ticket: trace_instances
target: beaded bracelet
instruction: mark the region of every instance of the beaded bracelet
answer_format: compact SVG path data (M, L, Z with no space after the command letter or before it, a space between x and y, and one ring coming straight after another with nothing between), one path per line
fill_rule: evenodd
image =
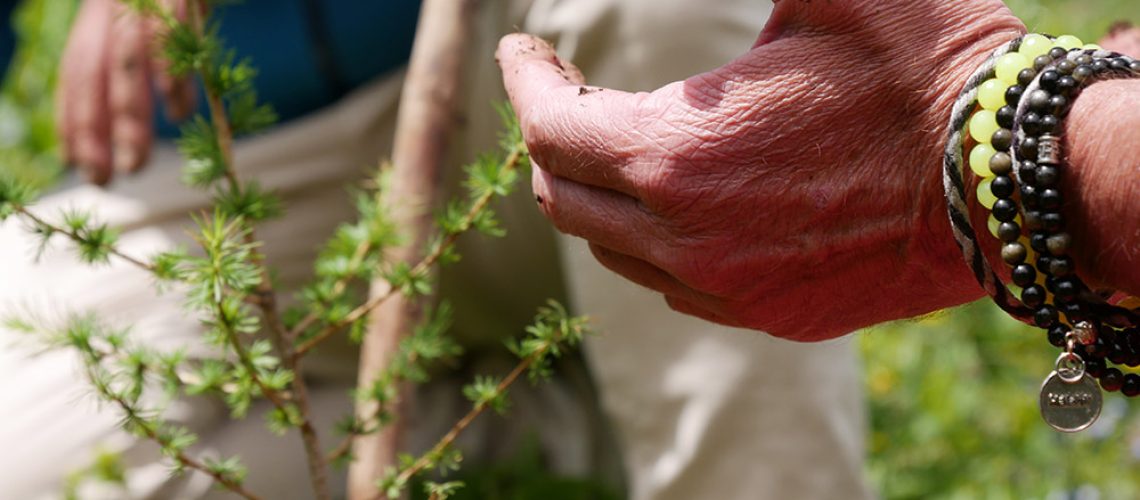
M1140 64L1129 58L1088 45L1071 36L1053 38L1033 34L1014 40L996 52L970 80L954 108L943 171L949 211L955 237L976 277L998 305L1018 319L1047 329L1050 343L1067 348L1057 359L1056 367L1043 384L1040 399L1042 414L1048 424L1061 431L1077 431L1089 427L1099 414L1101 395L1094 378L1108 391L1120 390L1127 396L1140 395L1140 376L1106 367L1105 360L1140 367L1140 333L1134 329L1117 332L1108 327L1125 327L1140 323L1136 312L1108 304L1076 278L1072 259L1066 255L1071 242L1059 210L1062 200L1058 185L1062 169L1059 134L1061 120L1082 85L1107 76L1138 76ZM977 142L969 154L970 169L984 180L978 185L977 200L990 211L990 232L1003 243L1001 257L1011 268L1012 285L1003 284L984 257L969 222L962 168L963 128L968 121L970 134ZM1022 233L1022 221L1031 233L1027 239ZM969 114L977 103L981 108Z

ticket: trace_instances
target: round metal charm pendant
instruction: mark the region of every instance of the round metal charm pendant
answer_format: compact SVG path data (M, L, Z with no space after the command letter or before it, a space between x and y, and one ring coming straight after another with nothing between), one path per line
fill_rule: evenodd
M1091 426L1099 416L1103 404L1101 389L1093 378L1081 372L1079 378L1071 382L1065 380L1057 371L1053 371L1044 382L1041 389L1039 402L1042 416L1046 423L1058 431L1067 432L1079 432Z

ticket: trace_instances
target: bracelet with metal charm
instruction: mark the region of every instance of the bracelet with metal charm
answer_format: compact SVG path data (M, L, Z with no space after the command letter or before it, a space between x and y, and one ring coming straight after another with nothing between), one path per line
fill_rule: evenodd
M1110 305L1076 281L1071 259L1063 254L1071 243L1059 214L1060 198L1056 183L1059 177L1060 120L1079 87L1104 73L1137 71L1136 61L1082 43L1072 36L1052 38L1041 35L1027 35L998 50L969 81L954 109L944 164L944 181L954 234L977 278L998 305L1018 319L1047 329L1050 342L1065 349L1042 386L1040 401L1042 416L1055 429L1071 432L1089 427L1100 413L1101 394L1094 377L1099 376L1107 391L1124 387L1119 369L1105 367L1108 345L1095 333L1107 325L1120 327L1140 324L1140 317L1131 310ZM1002 259L1012 267L1013 284L1002 283L983 255L969 222L964 177L963 147L967 122L970 135L978 142L968 154L970 169L982 179L977 191L979 204L991 210L990 231L1003 242ZM1044 187L1035 181L1039 162L1043 164ZM1136 392L1140 395L1140 376L1130 374ZM1046 88L1056 91L1051 96L1042 94L1042 79ZM1051 211L1043 221L1042 203ZM1034 157L1017 162L1018 154ZM1030 235L1022 234L1022 226L1030 228ZM1140 351L1135 359L1140 366Z
M1140 396L1140 375L1133 373L1121 377L1119 369L1104 367L1104 360L1133 361L1131 355L1119 356L1138 344L1140 332L1131 327L1137 324L1136 312L1107 302L1116 292L1092 290L1077 276L1073 260L1068 254L1072 241L1060 211L1063 203L1061 181L1066 170L1062 148L1062 123L1072 103L1083 87L1097 80L1140 76L1140 63L1119 54L1095 48L1073 51L1041 68L1026 86L1015 115L1011 157L1018 166L1014 173L1021 190L1021 211L1029 231L1031 247L1042 255L1035 261L1036 272L1042 276L1054 303L1042 305L1034 314L1038 326L1048 329L1053 344L1061 336L1066 351L1042 386L1040 401L1042 417L1054 428L1068 432L1083 430L1092 424L1100 413L1101 388L1111 391L1119 390L1127 396ZM1103 339L1114 338L1111 348Z

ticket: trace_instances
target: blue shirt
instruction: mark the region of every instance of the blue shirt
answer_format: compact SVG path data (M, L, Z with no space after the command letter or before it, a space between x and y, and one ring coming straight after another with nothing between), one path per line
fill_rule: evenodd
M244 2L220 7L213 17L221 24L219 33L227 48L235 49L238 59L249 58L258 72L255 82L260 101L272 105L282 122L299 117L333 103L353 89L406 63L410 55L421 0L245 0ZM177 136L176 130L167 123L160 126L161 136ZM200 112L206 113L204 97L199 96Z

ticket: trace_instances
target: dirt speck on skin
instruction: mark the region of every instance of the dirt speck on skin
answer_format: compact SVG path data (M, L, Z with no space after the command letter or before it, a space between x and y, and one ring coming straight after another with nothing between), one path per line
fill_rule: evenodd
M578 95L581 96L587 95L598 92L604 90L600 88L590 88L582 85L579 89Z

